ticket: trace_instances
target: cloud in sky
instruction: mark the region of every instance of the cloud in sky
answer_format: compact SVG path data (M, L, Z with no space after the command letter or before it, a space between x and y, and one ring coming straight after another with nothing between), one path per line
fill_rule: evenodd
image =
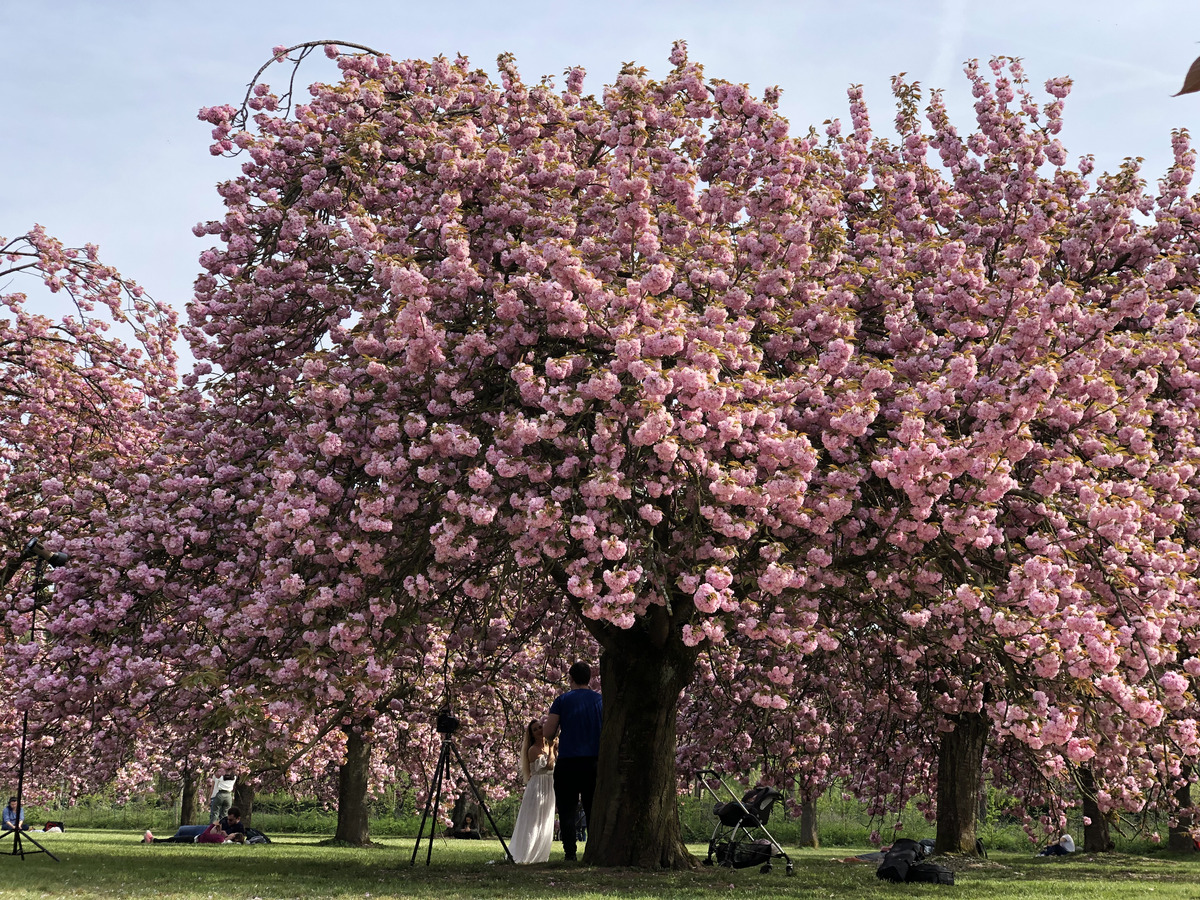
M966 30L967 16L967 8L965 0L943 0L937 35L937 52L931 67L930 83L935 86L944 86L950 83L963 62L960 50Z

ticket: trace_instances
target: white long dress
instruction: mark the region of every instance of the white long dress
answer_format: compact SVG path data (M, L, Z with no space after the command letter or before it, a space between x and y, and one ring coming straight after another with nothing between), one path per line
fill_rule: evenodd
M531 767L531 777L525 789L509 846L514 861L518 864L540 863L548 861L552 844L555 809L555 795L553 779L553 770L548 768L548 756L544 754L535 759Z

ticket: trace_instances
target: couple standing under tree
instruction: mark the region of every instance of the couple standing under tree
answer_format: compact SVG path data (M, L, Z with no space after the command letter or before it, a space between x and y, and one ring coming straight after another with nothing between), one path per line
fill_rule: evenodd
M578 661L569 669L570 689L554 701L545 720L532 720L526 725L522 745L521 770L527 783L509 847L513 860L519 864L548 861L553 837L554 812L557 807L565 859L571 861L577 858L576 826L577 808L582 804L585 815L590 822L597 769L602 711L601 695L590 689L591 667Z

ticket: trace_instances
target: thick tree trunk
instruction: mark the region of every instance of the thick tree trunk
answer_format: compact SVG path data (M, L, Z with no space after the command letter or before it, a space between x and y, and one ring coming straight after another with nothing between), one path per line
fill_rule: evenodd
M364 847L370 844L369 827L366 801L371 743L352 728L347 728L346 757L339 770L338 822L334 840Z
M1080 783L1082 798L1083 815L1089 822L1085 821L1083 851L1093 853L1110 852L1115 848L1110 833L1110 825L1107 815L1100 810L1096 800L1096 790L1094 776L1089 768L1083 766L1080 770Z
M799 845L807 847L820 848L817 820L816 798L809 798L803 802L801 808Z
M196 815L197 783L194 772L186 768L183 773L183 780L181 790L181 797L180 826L194 824Z
M603 700L603 719L596 789L583 862L594 865L681 869L697 865L683 843L678 815L676 766L676 714L681 690L691 681L696 653L682 644L677 633L669 632L655 640L641 624L626 632L605 634L600 664Z
M246 826L251 824L252 811L255 797L255 789L249 775L238 778L235 784L233 799L233 805L239 809L242 821Z
M943 734L939 752L936 839L935 852L976 855L978 797L982 771L982 762L990 725L987 714L980 713L962 713L953 718L956 726L954 731Z
M1191 833L1193 822L1191 814L1181 812L1176 825L1169 827L1168 848L1173 851L1182 852L1196 852L1196 845ZM1184 765L1181 769L1181 777L1188 780L1178 788L1175 794L1176 807L1180 810L1187 810L1192 806L1191 785L1190 781L1191 767Z

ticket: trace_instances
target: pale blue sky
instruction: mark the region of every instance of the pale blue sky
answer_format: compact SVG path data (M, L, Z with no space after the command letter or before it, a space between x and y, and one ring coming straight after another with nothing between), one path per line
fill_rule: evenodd
M193 223L222 214L214 183L236 173L240 162L210 157L208 127L195 118L199 106L241 102L246 83L276 45L315 39L339 39L362 43L398 57L464 53L491 72L499 52L514 51L527 81L582 63L596 92L630 59L662 73L674 38L687 38L691 54L711 75L762 87L782 85L784 109L798 131L846 113L845 88L862 83L878 127L892 120L888 78L902 70L925 85L945 87L961 131L970 127L970 107L960 63L969 57L1021 56L1035 84L1058 74L1075 78L1064 139L1073 157L1090 151L1106 169L1128 156L1144 156L1148 173L1157 177L1168 163L1170 128L1187 126L1200 133L1200 94L1172 99L1200 45L1200 3L1109 0L974 3L962 0L741 2L625 2L565 3L367 0L245 0L241 2L0 0L0 234L13 237L37 222L68 243L98 242L104 259L183 311L205 242L190 234ZM327 61L314 55L299 78L304 85L330 74Z

